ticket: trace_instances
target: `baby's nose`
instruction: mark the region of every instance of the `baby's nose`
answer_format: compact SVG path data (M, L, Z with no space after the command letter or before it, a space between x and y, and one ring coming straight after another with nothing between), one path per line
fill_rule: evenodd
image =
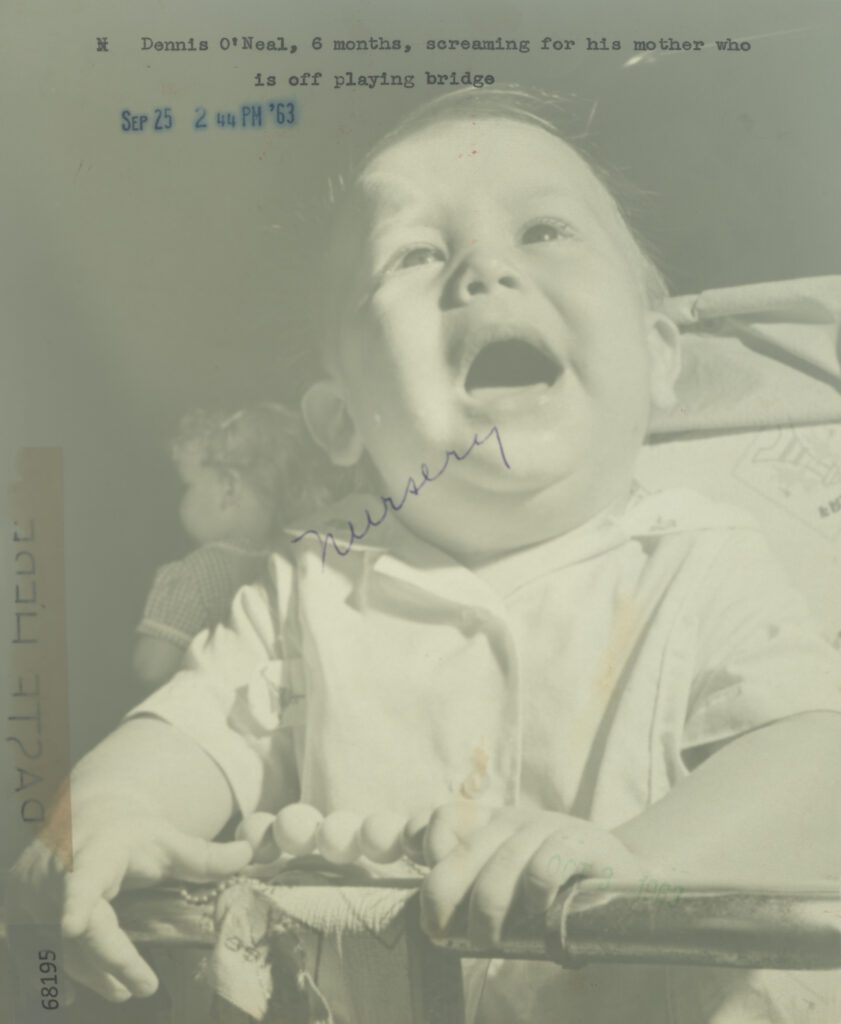
M515 269L504 259L491 253L474 250L466 255L454 272L449 283L450 299L453 304L464 304L481 295L490 294L498 289L517 289L521 287L521 280Z

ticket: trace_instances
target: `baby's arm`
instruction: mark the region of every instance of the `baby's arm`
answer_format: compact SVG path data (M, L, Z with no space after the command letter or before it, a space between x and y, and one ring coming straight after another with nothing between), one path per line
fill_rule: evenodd
M67 973L113 1002L152 993L158 985L155 976L119 926L110 902L123 886L139 887L174 878L192 881L215 881L246 866L252 853L246 842L210 843L232 814L234 803L230 787L217 765L198 745L166 723L149 717L129 720L81 760L71 776L72 824L59 812L52 815L40 838L26 849L13 870L12 911L16 918L48 922L60 920L64 938Z
M513 908L536 913L547 908L560 887L574 874L632 878L647 875L745 883L763 880L783 884L810 879L838 880L841 875L841 804L841 715L830 711L800 714L745 734L720 749L655 805L610 834L585 821L561 814L516 808L466 811L464 805L449 805L434 814L426 837L427 858L435 865L422 891L423 922L434 935L450 926L458 904L468 897L468 933L476 945L488 947L498 940L504 920Z
M215 621L210 615L206 600L208 579L215 580L219 575L212 563L213 554L206 546L196 550L182 560L164 565L157 570L145 604L133 657L133 673L148 690L155 689L170 679L181 668L186 650L194 637ZM224 604L229 604L234 595L230 592Z
M841 804L837 798L841 787L841 713L817 711L796 715L744 735L723 746L660 801L637 818L618 829L616 834L637 853L647 852L697 878L724 878L741 882L768 880L783 883L822 879L838 880L841 875Z
M275 644L280 616L277 593L288 593L290 569L279 560L270 591L264 586L244 587L234 600L228 623L195 638L186 658L185 669L80 762L71 775L73 864L70 870L69 827L56 812L41 837L26 850L15 867L14 903L22 919L63 923L67 969L76 978L113 1001L150 993L157 984L153 974L121 930L109 903L122 887L152 885L164 880L214 881L243 869L253 854L247 841L218 844L210 841L230 819L235 803L246 812L264 797L272 807L280 805L282 784L277 745L268 738L276 721L264 723L257 738L235 711L249 685L269 686L260 670L271 662L280 669ZM242 722L248 735L239 733L237 723Z
M156 688L172 677L181 667L184 657L184 646L158 636L141 635L135 647L133 665L135 675L149 689Z
M705 568L685 620L697 623L696 658L689 692L673 693L681 734L676 739L689 772L661 799L610 834L581 819L544 813L531 835L537 847L526 842L531 825L512 825L512 835L488 850L487 837L474 840L484 846L480 856L448 855L432 870L424 897L430 929L451 919L454 895L468 892L473 936L497 934L508 908L523 905L520 893L531 894L530 910L545 905L572 874L667 876L675 871L686 879L781 883L841 877L841 692L841 661L813 626L805 603L790 587L758 532L737 530ZM446 815L439 830L446 841Z

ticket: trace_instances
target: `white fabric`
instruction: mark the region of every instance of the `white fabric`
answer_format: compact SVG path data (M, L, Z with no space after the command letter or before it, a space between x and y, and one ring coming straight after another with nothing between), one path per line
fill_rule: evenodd
M369 1024L412 1024L412 995L404 909L414 890L291 884L281 876L278 886L266 886L243 878L223 892L216 907L217 943L205 973L214 990L231 1004L257 1020L294 1021L304 1024L351 1024L356 1020ZM366 1006L362 1000L374 993ZM286 991L277 990L285 983Z
M717 501L733 504L748 511L761 524L764 537L798 592L805 596L813 614L828 638L841 648L841 424L822 424L691 439L686 437L643 447L637 466L637 479L650 491L692 486Z
M414 810L470 793L495 804L519 802L574 813L609 829L638 814L687 775L683 754L801 711L841 708L841 662L811 624L803 603L783 579L746 515L683 490L638 496L621 516L602 518L566 536L471 571L407 533L394 518L345 557L322 556L317 542L274 557L274 588L244 588L237 597L229 625L198 637L188 652L188 668L133 712L158 715L195 739L222 766L244 814L299 798L323 810ZM671 996L673 971L633 968L575 971L509 964L491 969L480 1021L556 1021L568 1006L571 1020L693 1022L700 1019ZM716 1024L745 1021L737 992L731 1015L715 1017ZM636 999L639 1016L624 1016Z

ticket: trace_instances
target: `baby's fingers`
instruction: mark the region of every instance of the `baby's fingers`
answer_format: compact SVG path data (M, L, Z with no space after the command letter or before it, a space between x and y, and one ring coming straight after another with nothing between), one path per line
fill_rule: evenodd
M424 839L424 857L426 864L432 866L443 860L466 843L475 832L487 825L498 810L472 801L461 801L444 805L436 810L429 820Z
M502 935L503 927L519 896L522 877L536 851L555 827L552 821L538 819L513 833L488 860L476 879L470 896L468 922L468 934L472 943L478 948L491 949L498 945Z
M82 935L90 926L91 916L102 899L111 900L118 891L127 870L127 855L121 847L104 841L90 844L77 855L73 869L64 878L64 901L61 919L62 934L69 939Z
M151 995L158 987L157 977L120 927L116 914L110 904L101 899L91 913L88 926L84 933L66 944L66 967L69 974L79 982L93 989L108 1000L118 1002L134 996L141 997Z
M65 951L64 964L67 977L102 997L110 1002L124 1002L131 998L131 992L111 975L90 964L80 957L75 956L72 951ZM65 996L65 1003L70 1006L71 1000Z
M172 829L162 839L168 859L167 875L189 882L211 882L223 879L242 870L251 862L253 851L249 843L244 840L220 843L193 837Z
M512 816L498 816L490 821L484 828L478 828L464 838L455 833L451 833L457 842L456 848L433 868L422 887L420 897L422 924L430 935L442 935L450 925L457 908L463 901L477 877L487 862L518 827L518 822Z
M619 842L606 833L603 845L594 843L591 836L555 832L545 840L528 863L522 877L523 906L527 914L540 914L548 910L559 890L576 876L610 878L616 875L631 876L637 873L638 867L636 860Z

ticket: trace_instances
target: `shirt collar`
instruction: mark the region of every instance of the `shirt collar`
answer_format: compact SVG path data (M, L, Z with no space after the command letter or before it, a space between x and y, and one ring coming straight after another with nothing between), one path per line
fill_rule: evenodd
M689 531L725 528L755 528L755 521L748 512L732 506L716 502L688 488L676 488L659 491L649 491L637 486L626 508L617 523L628 537L648 537Z
M326 566L356 577L357 586L364 586L372 572L424 591L445 603L471 607L480 606L492 611L500 611L498 596L474 572L439 548L421 539L400 521L399 513L390 512L379 525L367 527L366 510L370 513L370 519L376 521L382 513L382 501L373 495L361 493L348 496L323 510L314 521L306 525L294 524L284 530L294 550L313 552ZM335 545L345 554L338 554L329 535L335 538ZM361 563L365 566L364 571L353 572Z
M547 573L594 558L633 539L701 529L750 526L753 522L745 512L715 503L690 490L676 489L651 493L636 485L624 507L613 507L569 532L483 563L466 565L425 541L404 526L398 514L390 511L380 524L367 526L366 509L373 523L381 513L381 501L371 494L353 494L326 508L309 523L290 525L285 531L298 558L306 550L324 559L325 567L356 577L358 586L364 586L371 571L427 592L447 604L478 606L499 612L501 596ZM366 571L351 572L363 563Z
M527 547L521 548L489 561L474 564L473 570L500 593L509 594L520 587L552 572L589 560L626 543L629 537L620 527L616 516L608 511L593 518L574 530Z

